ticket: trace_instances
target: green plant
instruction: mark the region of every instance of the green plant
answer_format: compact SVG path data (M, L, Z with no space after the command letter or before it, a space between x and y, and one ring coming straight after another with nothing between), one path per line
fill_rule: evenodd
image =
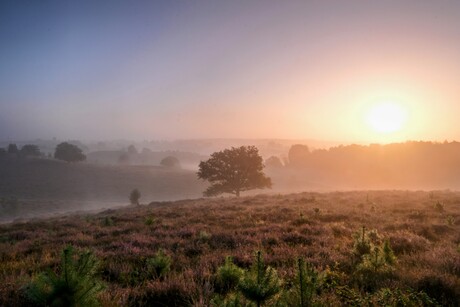
M99 304L97 297L98 293L103 290L103 286L96 278L97 271L99 262L91 252L87 251L83 252L78 255L78 259L75 260L73 256L73 248L69 246L62 251L61 270L59 275L50 270L48 272L40 274L33 282L26 287L26 296L37 305L50 306L98 306Z
M114 222L112 218L110 217L105 217L102 223L103 226L113 226L114 224Z
M153 216L148 216L147 218L146 216L145 222L144 220L145 225L149 226L153 225L156 221L155 217Z
M250 271L246 272L239 284L239 289L245 298L255 303L259 307L268 301L280 292L281 288L281 281L278 277L277 272L273 267L265 266L261 252L257 251L255 256L255 260L251 267Z
M361 260L362 256L366 254L369 254L371 250L371 241L366 233L366 229L364 225L361 230L363 231L354 234L353 254L359 259L357 260Z
M287 301L289 306L293 306L306 307L314 306L314 299L318 290L319 286L319 275L317 271L312 267L310 263L306 263L301 257L297 261L297 271L293 289L288 293Z
M440 202L439 201L435 204L435 208L438 212L442 212L440 213L444 212L444 205Z
M216 285L220 293L226 293L236 289L245 271L243 270L233 263L232 257L226 257L224 265L220 266L217 271L216 276Z
M161 248L155 255L154 257L150 258L149 257L146 261L147 272L155 278L163 278L170 270L171 263L171 259L168 255L167 256Z

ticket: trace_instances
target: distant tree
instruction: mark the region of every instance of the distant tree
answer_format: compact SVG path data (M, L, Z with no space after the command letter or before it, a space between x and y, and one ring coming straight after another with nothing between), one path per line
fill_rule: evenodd
M297 166L301 166L305 165L310 154L310 150L309 150L308 146L299 144L294 144L296 145L292 145L288 153L288 157L290 165Z
M19 152L18 148L16 144L9 144L7 151L10 154L18 154Z
M65 142L64 142L57 145L54 155L54 158L68 162L74 162L83 161L87 158L86 157L82 152L82 150L75 145Z
M129 159L130 161L129 155L126 153L122 153L119 157L118 159L118 163L121 164L126 165L124 164L129 164Z
M172 168L179 168L181 167L180 162L176 157L172 156L168 156L161 160L160 165L165 167Z
M131 204L135 205L139 205L139 202L141 195L138 189L135 189L131 191L129 198Z
M266 167L269 168L278 168L283 167L283 165L279 157L274 156L270 156L265 162Z
M134 145L130 145L127 150L128 152L128 154L133 155L137 155L138 153L138 152L135 146Z
M259 155L258 150L255 146L242 146L237 148L226 149L212 154L210 159L200 162L199 167L198 178L209 181L211 184L203 194L206 196L213 196L225 193L235 194L238 198L241 192L254 189L271 188L272 184L271 179L265 176L263 172L264 167L261 156Z
M42 155L37 145L28 144L21 147L20 154L23 156L33 156L35 157L40 156Z

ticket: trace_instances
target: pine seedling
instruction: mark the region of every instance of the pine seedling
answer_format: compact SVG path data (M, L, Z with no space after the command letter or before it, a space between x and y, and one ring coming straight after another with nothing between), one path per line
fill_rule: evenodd
M281 281L278 277L276 270L268 266L265 266L261 252L257 251L255 256L255 260L251 267L250 271L245 273L239 285L239 289L245 298L255 303L259 307L268 301L280 292L281 288Z
M228 256L225 260L225 264L219 267L217 271L216 281L218 286L222 293L226 293L236 289L245 271L243 270L233 263L232 257Z
M67 306L71 307L84 306L99 306L97 296L104 287L95 277L97 272L99 262L92 253L88 251L80 253L78 259L74 261L73 254L73 248L70 245L63 250L61 264L61 271L59 275L50 270L46 273L40 274L31 284L26 287L26 296L35 304L47 306Z

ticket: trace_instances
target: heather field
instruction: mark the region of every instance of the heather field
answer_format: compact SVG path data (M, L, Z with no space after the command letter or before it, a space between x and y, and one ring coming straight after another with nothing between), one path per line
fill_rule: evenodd
M92 214L76 214L53 218L32 220L26 223L18 222L0 226L0 306L31 306L30 285L47 269L62 274L61 253L68 246L73 246L77 255L88 249L99 260L95 277L103 286L96 299L104 306L253 306L257 306L257 300L251 298L250 291L255 262L268 281L267 298L258 303L262 306L380 306L425 306L435 305L458 306L460 301L460 193L447 191L420 192L400 191L359 191L355 192L307 193L272 196L262 195L237 198L213 198L167 202L155 202L148 205L134 206ZM257 250L265 260L257 262Z

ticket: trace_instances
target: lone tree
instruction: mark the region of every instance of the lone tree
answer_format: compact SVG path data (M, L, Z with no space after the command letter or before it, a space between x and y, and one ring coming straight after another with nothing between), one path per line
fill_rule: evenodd
M54 155L54 158L68 162L74 162L83 161L87 158L86 157L82 152L82 150L75 145L65 142L64 142L57 145Z
M130 194L129 199L131 204L135 205L139 205L139 202L141 195L138 189L133 189Z
M262 172L264 167L262 157L259 155L258 150L255 146L242 146L237 148L226 149L212 154L210 159L206 161L201 161L199 165L198 178L209 181L212 185L203 192L204 196L213 196L225 193L235 194L239 198L240 192L255 189L271 188L272 184L271 179Z
M173 168L179 168L181 167L180 162L176 157L172 156L168 156L161 160L160 165L164 167Z

